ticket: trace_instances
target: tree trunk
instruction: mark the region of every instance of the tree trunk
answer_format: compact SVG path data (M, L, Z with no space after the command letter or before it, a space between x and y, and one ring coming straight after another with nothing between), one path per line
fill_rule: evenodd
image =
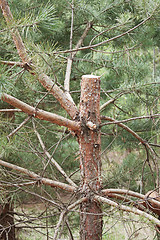
M100 111L99 107L100 99L100 77L89 75L85 75L82 77L81 88L80 113L81 131L79 136L80 154L80 162L82 182L81 187L81 193L83 197L85 196L89 197L87 201L81 204L80 209L80 240L98 240L102 239L102 212L101 207L99 203L93 200L93 195L100 192L101 186L101 182L100 178L101 174L101 162L100 158L101 142L100 127L99 129L100 121Z
M9 202L4 205L5 206L0 205L0 240L15 240L15 229L14 220L13 209L13 205Z

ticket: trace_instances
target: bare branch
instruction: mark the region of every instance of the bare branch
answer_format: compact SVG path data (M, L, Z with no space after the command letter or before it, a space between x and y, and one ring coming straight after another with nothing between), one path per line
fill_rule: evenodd
M146 218L153 223L160 227L160 220L159 220L151 215L145 212L134 207L131 207L119 204L109 199L96 195L95 197L94 195L94 199L98 201L103 203L107 203L107 204L117 208L118 209L123 211L130 212L135 214Z
M43 120L49 121L53 123L58 124L58 125L67 127L73 130L73 131L77 131L80 129L80 125L79 123L65 118L59 115L42 110L38 109L35 108L13 97L9 95L4 93L1 98L4 101L10 104L15 107L20 109L24 112L30 115Z
M143 139L135 132L130 128L122 123L117 123L117 125L121 127L127 131L131 134L145 146L150 150L153 155L154 157L155 155L155 154L153 150L149 144L150 143L148 143ZM111 122L116 122L116 120L110 117L105 116L101 116L101 120L107 120Z
M48 185L52 187L56 187L67 191L69 192L73 192L77 189L76 188L67 184L60 182L51 180L51 179L46 178L42 177L35 173L31 171L29 171L29 170L18 166L7 162L2 160L0 160L0 165L4 166L5 167L10 168L19 172L23 173L36 180L36 181L40 181L40 183L42 183L46 185Z
M45 74L40 72L42 71L41 70L33 64L31 60L28 56L24 44L18 31L18 29L10 29L13 39L19 55L24 65L24 68L37 77L39 81L43 86L45 88L50 91L53 95L59 102L61 105L74 120L77 117L79 113L77 108L73 102L68 97L56 84L54 86L54 83L52 79ZM0 0L0 5L4 16L9 27L11 26L14 21L13 17L7 2L6 0Z
M1 59L0 63L7 65L13 66L17 66L23 68L24 67L24 63L20 62L6 61L2 61Z
M12 136L18 131L29 121L32 116L28 116L19 126L10 133L7 137L8 139Z
M154 115L143 116L130 118L128 119L116 121L116 120L113 122L103 123L102 122L101 127L106 125L115 124L127 122L141 119L148 119L159 118L160 116L160 114L152 114ZM110 101L113 102L111 101L115 99L112 99L107 102L104 104L106 104ZM103 107L103 106L104 105L100 106ZM103 120L103 115L102 118Z
M64 219L65 213L66 215L66 210L62 211L60 215L59 220L55 229L54 238L52 239L57 240L58 234L59 230L60 232L60 227L62 223L62 222Z
M96 44L84 47L83 47L76 49L76 48L71 50L61 51L56 52L53 54L65 53L69 53L77 51L89 49L97 47L110 42L119 38L126 35L131 32L133 31L145 23L149 20L150 20L154 12L153 10L153 12L150 16L134 27L125 32L121 34L116 36L109 39Z
M70 88L70 79L71 71L73 60L73 59L75 56L77 52L74 52L70 54L70 57L68 57L67 61L66 76L65 74L64 88L68 97L69 97L71 101L73 101L71 96L69 92ZM82 44L84 40L87 35L87 34L92 26L92 24L93 23L89 22L86 27L82 35L77 43L75 48L78 49ZM72 23L73 25L73 20L72 20L71 27L70 44L70 51L72 47L72 40L73 34L72 36L73 32L72 34L73 31L73 28ZM72 9L72 17L73 19L73 7Z
M100 107L100 111L101 111L110 104L114 102L116 100L114 99L110 99L110 100L106 102L102 105Z
M103 192L102 193L106 195L106 196L111 193L115 193L124 195L129 196L135 197L141 199L143 199L144 201L145 195L129 190L123 189L105 189L101 191Z
M49 161L51 161L61 174L65 177L66 181L68 181L68 183L75 187L77 187L77 185L70 179L62 168L58 163L57 161L53 159L53 158L50 154L46 149L41 137L36 128L34 122L33 125L35 133L36 134L42 148L46 156L48 157Z
M68 97L56 84L54 84L53 80L45 74L43 73L39 74L38 73L37 77L39 81L45 89L46 89L52 93L52 94L58 101L61 105L67 112L72 118L72 119L76 119L77 115L78 117L79 112L76 106Z
M22 110L20 109L0 109L0 112L22 112Z

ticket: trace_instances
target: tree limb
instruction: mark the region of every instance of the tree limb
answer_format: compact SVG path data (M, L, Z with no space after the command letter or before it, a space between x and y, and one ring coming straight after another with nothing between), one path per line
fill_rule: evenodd
M0 165L1 165L8 168L12 169L25 174L34 179L38 181L40 181L40 183L42 183L46 185L48 185L52 187L56 187L67 191L69 192L73 192L77 189L76 188L67 184L60 182L51 180L51 179L46 178L42 177L39 175L31 171L29 171L29 170L18 166L7 162L2 160L0 160Z
M48 157L49 161L51 161L57 169L65 178L68 183L75 187L77 187L77 185L70 179L62 168L58 163L57 161L53 159L53 158L50 154L46 149L41 137L36 128L34 122L33 125L35 133L36 134L42 148L46 156Z
M69 92L70 88L69 86L70 82L71 69L72 67L73 59L75 56L77 52L72 52L70 55L70 57L68 57L67 61L66 76L65 74L64 88L66 91L66 93L71 100L72 102L73 100ZM87 35L87 34L92 26L92 23L90 22L88 22L86 27L82 35L76 45L75 49L78 49L82 44L84 40ZM70 45L70 51L72 47L72 39L73 25L72 27L73 22L72 21L71 28ZM73 9L72 11L72 19L73 17Z
M160 227L160 220L159 220L153 216L145 212L134 207L131 207L119 204L109 199L96 195L95 197L94 195L94 199L97 201L104 203L106 203L111 206L115 207L120 210L133 213L140 216L147 218L148 220Z
M20 109L24 112L36 118L38 118L44 120L49 121L53 123L57 124L60 126L64 126L69 128L74 131L78 131L80 129L80 125L78 122L67 119L59 115L42 110L38 109L35 108L19 100L12 96L5 93L1 96L1 98L2 100L10 104L15 107Z
M111 122L115 122L117 125L121 127L127 131L131 134L145 146L150 150L153 155L155 155L154 151L153 150L150 146L149 143L148 143L143 139L135 132L130 128L122 123L117 122L116 120L110 117L106 116L101 116L101 120L107 120Z
M19 126L10 133L7 137L8 139L12 136L18 131L29 121L32 116L28 116Z
M45 74L41 72L41 70L36 66L32 62L28 55L21 37L18 31L18 29L10 29L14 43L17 49L19 55L22 60L23 64L25 64L25 69L29 71L31 74L36 75L36 76L39 81L43 86L45 88L50 91L53 95L59 102L61 105L74 120L77 117L79 113L77 108L73 101L71 101L65 93L55 84L54 83L52 79ZM0 0L0 5L8 26L10 27L14 21L13 17L7 2L6 0Z
M61 51L56 52L53 54L65 53L69 53L82 50L91 49L102 45L108 43L121 37L124 36L129 33L133 31L145 23L152 17L153 13L150 16L137 25L123 33L113 37L109 39L96 44L91 45L83 47L76 49L76 48L71 50Z

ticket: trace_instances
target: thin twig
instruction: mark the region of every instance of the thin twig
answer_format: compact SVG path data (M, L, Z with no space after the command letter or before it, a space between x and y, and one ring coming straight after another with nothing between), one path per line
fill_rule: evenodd
M10 140L10 136L11 137L19 131L31 118L33 116L28 116L19 126L10 133L7 137L8 140Z
M47 151L45 146L40 135L37 130L35 126L34 120L32 123L33 123L33 126L35 133L36 134L42 148L45 154L48 158L49 160L46 165L45 168L45 170L48 165L50 161L51 161L60 173L65 177L66 181L72 185L72 186L77 187L77 185L70 179L62 168L57 162L57 161L53 159L53 158L48 151Z

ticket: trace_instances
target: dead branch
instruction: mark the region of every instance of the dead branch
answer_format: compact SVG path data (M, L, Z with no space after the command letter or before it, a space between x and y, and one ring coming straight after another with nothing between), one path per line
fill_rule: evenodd
M70 57L68 57L67 61L66 76L65 74L64 88L66 92L66 93L71 100L72 102L73 100L69 92L70 88L69 86L70 84L70 79L71 71L73 60L77 52L72 52L70 55ZM76 45L75 49L78 49L82 44L84 40L87 35L87 34L92 26L92 24L93 23L89 22L86 27L82 35ZM71 27L70 44L70 50L72 49L72 45L73 29L73 8L72 11L72 18Z
M48 151L47 151L45 146L40 135L37 130L34 123L33 124L33 125L35 133L36 134L42 148L46 156L48 157L49 161L51 161L58 170L65 178L68 183L75 187L77 187L77 185L70 179L62 168L58 163L57 161L53 159L53 158Z
M154 151L149 144L150 143L148 143L143 139L135 132L130 128L122 123L116 123L116 124L124 129L134 136L136 139L140 141L140 143L141 143L149 149L153 155L154 156L155 156L155 152ZM107 120L113 123L113 122L117 122L116 120L110 117L105 116L101 116L101 120Z
M29 121L32 116L28 116L19 126L15 129L7 136L8 140L10 140L8 139L12 136L18 131Z
M23 68L24 66L25 65L21 62L5 61L2 61L1 59L0 63L11 66L17 66Z
M137 215L147 218L148 220L160 227L160 220L159 220L153 216L145 212L134 207L131 207L119 204L109 199L102 197L98 195L94 196L94 198L95 200L100 202L103 203L107 203L107 204L116 208L120 210L136 214Z
M0 112L22 112L22 110L20 109L0 109Z
M59 125L60 126L64 126L69 128L73 130L74 131L76 131L80 129L80 127L79 123L65 118L59 115L42 110L38 109L35 108L15 98L10 95L4 93L1 98L4 101L15 107L20 109L24 112L36 118L40 118L39 119L48 121Z
M58 234L60 230L60 225L61 227L62 222L64 219L64 217L66 213L67 212L65 210L61 212L58 223L57 224L55 229L54 238L52 239L57 240Z
M130 118L128 119L116 121L116 120L113 122L102 123L101 126L104 126L112 124L125 123L126 122L142 119L148 119L159 118L160 116L160 114L152 114L154 115L143 116ZM112 101L115 99L112 99L108 101L109 102L104 103L108 105L110 102L109 101L114 102ZM103 120L103 115L101 119ZM101 109L103 106L102 104Z
M67 184L60 182L51 180L51 179L46 178L42 177L39 175L31 171L29 171L29 170L18 166L7 162L2 160L0 160L0 165L2 165L3 166L14 170L25 174L30 177L36 180L37 181L41 181L39 182L45 184L43 185L48 185L52 187L56 187L67 191L69 192L73 192L77 189L76 188Z
M45 74L41 72L41 70L36 66L32 62L29 56L28 55L21 37L18 31L18 29L14 28L16 29L10 29L14 43L17 49L19 55L22 60L23 64L26 66L26 70L27 70L32 74L36 76L39 81L43 86L45 88L52 93L54 97L58 100L61 105L74 120L77 117L79 113L77 108L75 104L68 97L56 84L54 84L53 80ZM0 0L0 5L8 26L10 27L14 21L13 17L8 4L6 0Z

